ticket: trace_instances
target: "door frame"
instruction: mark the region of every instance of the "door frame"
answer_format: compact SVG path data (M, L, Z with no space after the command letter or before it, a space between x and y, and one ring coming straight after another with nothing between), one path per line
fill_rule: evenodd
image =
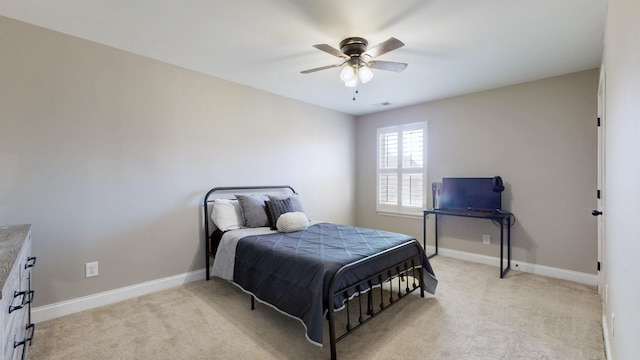
M598 292L603 302L607 302L608 291L605 280L606 265L603 260L606 252L606 214L605 210L606 196L606 135L606 76L605 65L601 64L598 89L598 96L597 113L598 117L597 138L597 208L602 214L596 217L597 223L598 255L597 254L598 268Z

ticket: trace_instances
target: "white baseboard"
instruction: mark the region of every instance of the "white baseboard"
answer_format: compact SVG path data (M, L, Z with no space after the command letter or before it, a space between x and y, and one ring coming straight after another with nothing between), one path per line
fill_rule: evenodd
M593 286L597 286L598 282L598 278L596 274L589 274L563 269L534 264L518 261L511 259L511 269L543 276L572 281ZM474 262L497 267L501 266L499 257L493 257L454 250L439 247L438 251L438 255L449 257L462 260ZM426 250L427 254L433 254L435 251L435 247L427 245ZM506 258L505 265L506 267Z
M205 269L199 270L112 290L87 296L38 307L32 309L32 322L37 323L94 308L111 304L144 295L182 285L191 282L205 279ZM597 275L588 274L562 269L511 260L511 270L516 270L596 286L597 282ZM498 267L500 263L499 258L448 249L439 247L439 255ZM431 246L427 246L427 253L431 254L436 250Z
M609 336L608 325L607 316L604 310L604 305L603 307L602 328L604 341L605 355L607 360L613 360L613 358L610 351L610 340Z
M195 271L186 273L146 282L78 298L38 307L32 308L32 322L37 323L86 310L103 306L159 291L183 285L187 283L205 279L205 269Z

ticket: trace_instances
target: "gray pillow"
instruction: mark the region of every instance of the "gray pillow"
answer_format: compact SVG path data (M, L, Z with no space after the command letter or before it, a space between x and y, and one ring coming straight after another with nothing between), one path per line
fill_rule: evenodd
M305 212L303 208L302 204L299 198L298 194L293 194L289 195L268 195L269 199L272 200L282 200L287 198L291 199L291 211L294 212Z
M242 209L243 217L245 222L245 226L252 228L269 226L266 210L265 203L269 199L266 195L250 194L237 194L234 196L238 199Z

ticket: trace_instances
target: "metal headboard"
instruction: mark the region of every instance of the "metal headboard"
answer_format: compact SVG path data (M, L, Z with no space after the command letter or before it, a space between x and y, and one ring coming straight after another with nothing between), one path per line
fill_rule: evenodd
M209 204L216 200L215 195L222 193L226 193L241 192L245 193L249 191L262 190L273 190L284 189L289 191L293 194L297 194L293 187L286 185L272 185L268 186L241 186L221 187L217 187L208 191L204 198L203 204L204 218L204 229L206 253L206 280L210 280L210 258L216 254L211 254L211 249L212 233L209 224L211 220L209 212Z

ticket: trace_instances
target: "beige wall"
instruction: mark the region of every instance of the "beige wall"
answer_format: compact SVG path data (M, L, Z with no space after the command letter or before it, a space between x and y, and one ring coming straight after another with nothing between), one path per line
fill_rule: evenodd
M596 257L595 224L587 214L595 205L595 130L593 126L597 72L589 71L357 118L357 166L352 141L355 135L353 118L346 116L0 17L0 224L33 223L34 253L39 259L33 276L38 306L203 268L199 204L205 191L216 185L267 183L291 183L301 194L312 217L354 223L352 200L357 199L357 225L381 227L422 236L421 220L375 215L374 192L375 127L393 124L429 120L429 182L445 176L503 176L506 182L505 205L519 218L514 231L514 258L523 261L592 273ZM638 162L640 75L638 42L640 6L636 0L609 0L605 41L607 158L606 199L607 246L602 260L605 280L609 290L603 313L611 352L615 359L634 358L640 351L636 337L640 322L640 288L637 284L639 244L635 214L640 178ZM498 248L481 246L480 234L496 230L482 222L463 220L446 223L442 246L496 257ZM100 277L84 279L84 262L100 260ZM358 186L354 193L354 167ZM612 316L616 316L614 338Z
M603 259L604 284L608 286L608 291L603 291L605 336L609 341L610 359L636 359L640 353L640 343L637 338L640 331L640 226L638 226L638 204L640 200L640 101L640 36L640 3L636 0L609 0L605 36L605 51L603 59L606 71L606 101L604 125L606 132L606 165L604 218L606 225L606 243Z
M507 187L503 195L503 208L514 213L517 221L512 231L514 260L592 274L596 273L597 249L596 222L589 212L595 208L597 151L596 127L598 70L591 70L572 74L413 106L359 117L357 123L356 223L361 226L379 226L386 229L408 233L422 239L422 220L377 215L375 211L375 186L376 128L396 124L428 121L428 192L431 182L447 177L485 177L502 176ZM486 221L473 219L443 218L440 239L440 247L495 257L499 256L499 228ZM481 238L484 233L492 236L492 245L483 245ZM433 245L433 227L429 220L428 241Z
M292 184L301 194L306 208L313 218L400 231L422 238L422 220L375 215L375 129L381 125L429 121L429 182L448 176L503 176L508 187L503 197L504 207L517 215L514 231L514 260L595 274L596 250L595 223L589 213L595 206L596 138L594 124L598 73L594 70L360 117L355 121L350 116L308 105L96 44L0 17L0 119L2 127L0 134L0 223L34 223L34 252L39 258L34 280L38 293L36 307L203 268L204 264L200 225L200 204L203 195L212 186L282 183ZM443 222L441 247L497 257L497 228L480 220L448 219ZM84 262L100 261L100 277L84 279ZM480 237L484 233L492 234L493 245L483 246Z
M0 224L33 223L33 252L38 258L33 287L37 290L36 307L204 268L203 241L201 237L201 202L206 191L215 186L270 184L292 184L300 194L307 211L312 218L354 224L355 124L353 117L277 96L121 51L0 17L0 200ZM84 263L98 260L100 275L96 278L84 279Z

